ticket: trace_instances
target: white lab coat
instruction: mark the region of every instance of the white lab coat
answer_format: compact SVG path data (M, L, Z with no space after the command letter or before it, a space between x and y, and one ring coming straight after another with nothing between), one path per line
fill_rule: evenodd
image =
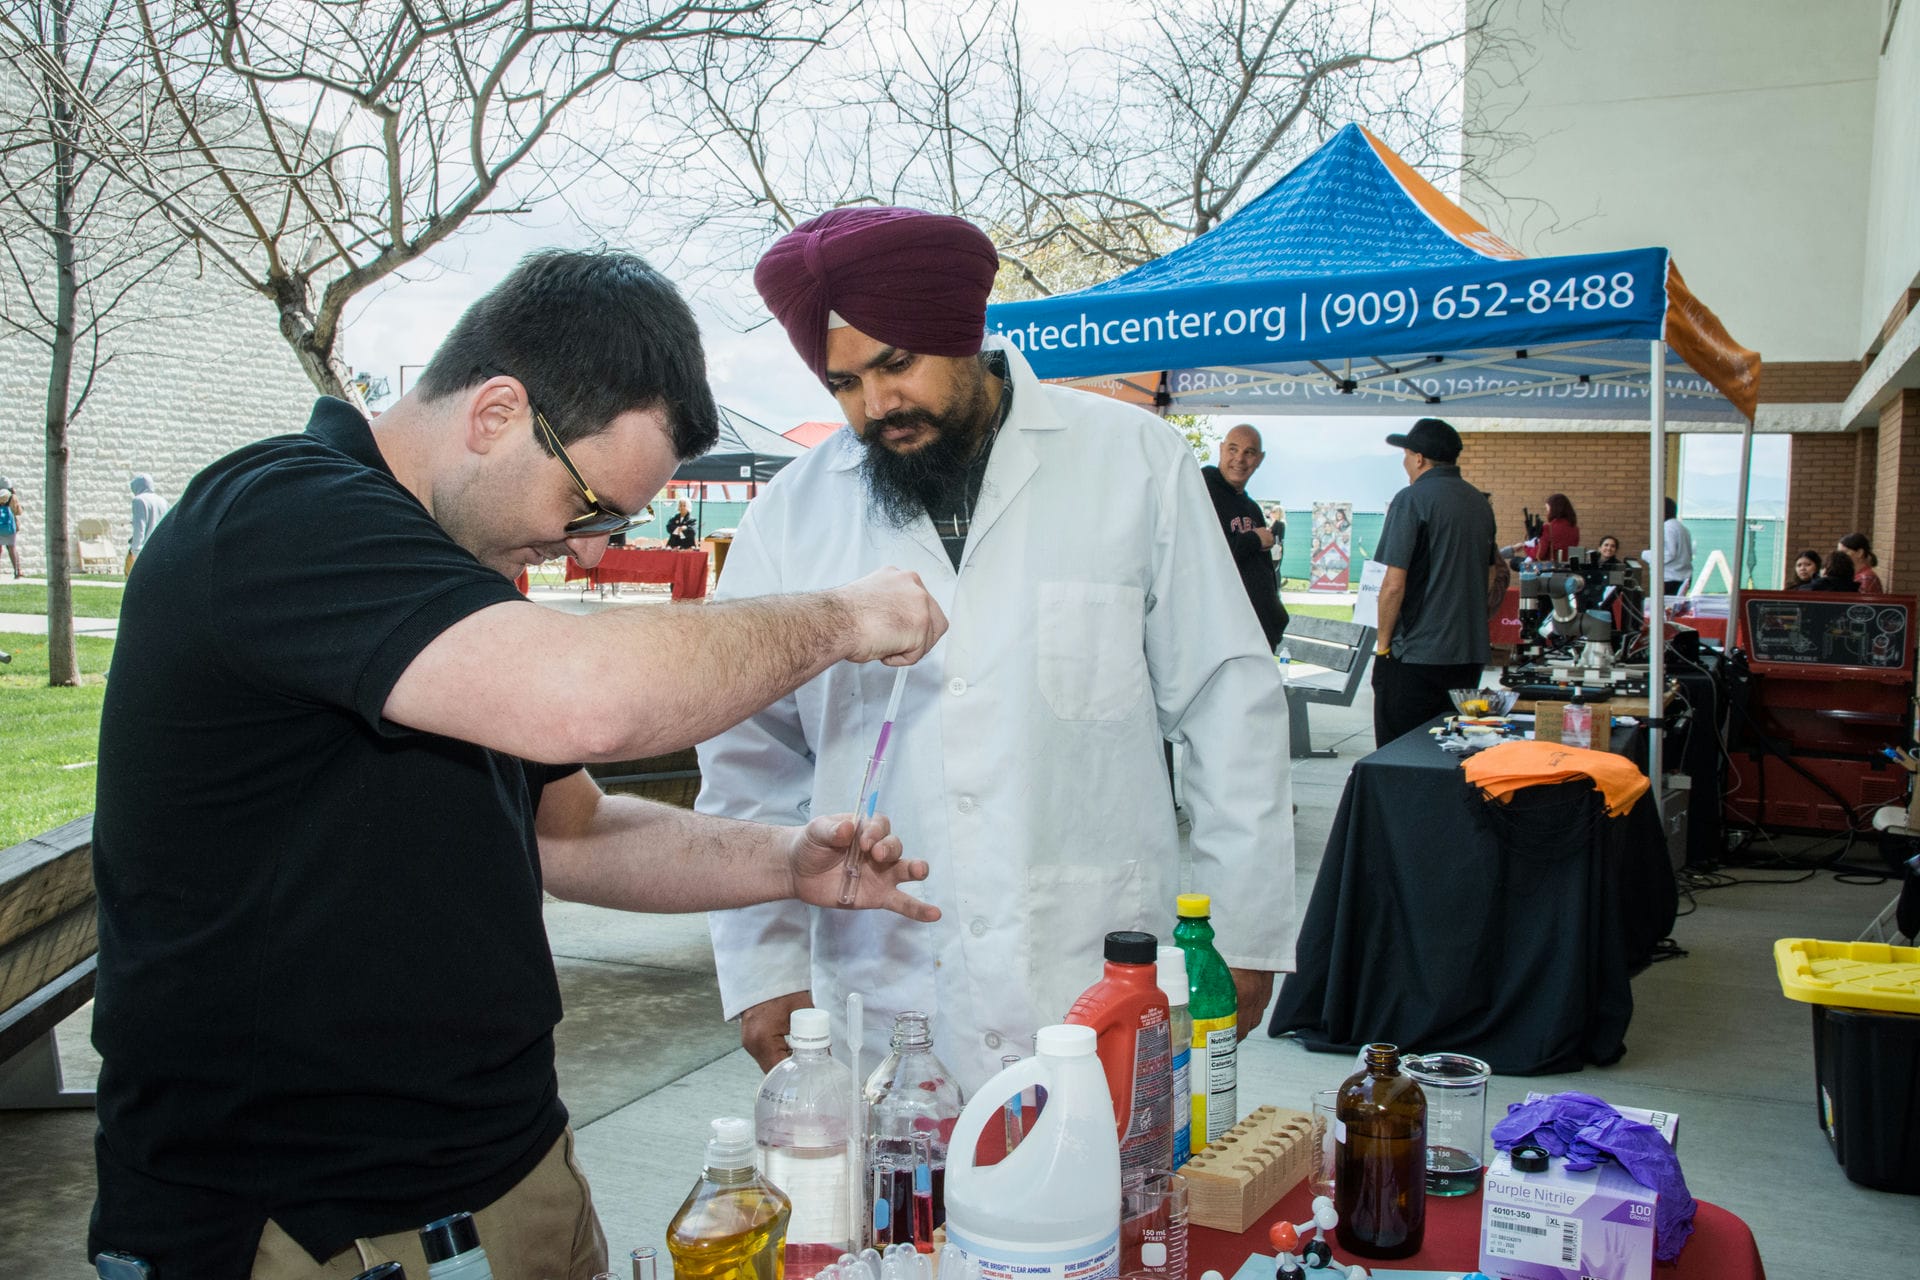
M1149 413L1095 395L1039 384L1018 352L1008 350L1014 407L993 448L960 572L956 574L927 516L898 531L869 519L857 439L845 428L781 473L747 511L733 543L719 595L731 598L832 587L889 564L918 572L951 621L944 640L911 671L890 743L880 804L911 855L931 863L930 879L913 889L944 912L932 926L885 913L825 911L790 902L712 913L710 923L726 1017L780 995L810 989L844 1043L846 993L864 993L868 1066L899 1010L932 1014L936 1051L969 1093L999 1068L1003 1053L1029 1054L1034 1030L1062 1018L1077 995L1100 977L1105 933L1143 928L1170 940L1175 895L1183 886L1212 894L1217 946L1235 967L1290 971L1296 930L1287 712L1281 678L1248 602L1194 459L1182 437ZM889 695L893 668L842 663L700 748L702 812L780 823L852 809ZM1184 790L1192 818L1192 885L1180 886L1177 827L1164 764L1162 737L1185 743Z

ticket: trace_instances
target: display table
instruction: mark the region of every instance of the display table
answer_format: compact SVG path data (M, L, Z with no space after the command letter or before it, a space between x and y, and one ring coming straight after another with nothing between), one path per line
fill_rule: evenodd
M1677 906L1675 886L1650 795L1622 819L1607 818L1601 796L1585 780L1523 789L1506 805L1490 805L1463 779L1459 759L1439 749L1424 726L1357 761L1348 779L1300 932L1295 972L1282 983L1268 1033L1294 1034L1310 1049L1350 1053L1367 1042L1386 1041L1416 1052L1456 1051L1484 1059L1501 1075L1530 1075L1610 1063L1620 1058L1633 1007L1629 980L1672 926Z
M1656 1264L1655 1280L1763 1280L1765 1274L1751 1230L1739 1217L1715 1205L1698 1200L1694 1232L1674 1264ZM1423 1250L1409 1259L1380 1263L1346 1254L1334 1240L1336 1258L1344 1264L1360 1263L1375 1275L1390 1276L1394 1270L1465 1272L1478 1266L1482 1199L1478 1192L1464 1197L1428 1197ZM1189 1280L1212 1268L1230 1280L1251 1254L1273 1255L1267 1228L1281 1220L1301 1223L1310 1217L1310 1198L1305 1182L1298 1184L1248 1232L1240 1235L1194 1226L1189 1231ZM1308 1276L1334 1274L1309 1271Z
M705 549L650 549L609 547L593 569L585 569L569 557L565 576L568 581L584 580L591 586L604 586L611 583L670 583L673 600L697 599L706 596L709 558Z

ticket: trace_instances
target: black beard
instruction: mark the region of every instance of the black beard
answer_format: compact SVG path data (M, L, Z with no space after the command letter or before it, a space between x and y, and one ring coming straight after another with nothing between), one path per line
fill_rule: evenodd
M980 445L980 426L975 415L964 411L939 416L922 410L904 410L867 422L863 438L865 453L860 468L875 514L892 529L904 529L930 508L943 511L959 509L965 501L970 463ZM881 434L887 426L932 426L935 437L911 453L896 453L884 444Z

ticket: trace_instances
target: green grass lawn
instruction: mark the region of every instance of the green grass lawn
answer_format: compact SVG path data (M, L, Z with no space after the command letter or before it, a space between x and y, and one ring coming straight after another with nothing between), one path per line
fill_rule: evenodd
M1342 621L1351 621L1353 609L1352 604L1296 604L1290 603L1285 606L1291 616L1311 616Z
M124 590L119 588L76 584L72 590L75 616L97 618L115 618L119 616ZM44 615L48 613L48 592L45 585L0 584L0 613Z
M91 812L94 806L95 760L106 673L114 646L110 639L77 637L77 652L83 683L79 688L49 688L46 637L0 631L0 648L14 655L10 665L0 665L0 766L6 781L0 788L0 848L5 848Z

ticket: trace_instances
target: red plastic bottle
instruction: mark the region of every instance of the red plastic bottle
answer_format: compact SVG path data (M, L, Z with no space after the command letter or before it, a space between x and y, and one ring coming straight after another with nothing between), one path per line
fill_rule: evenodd
M1104 977L1077 999L1064 1021L1092 1028L1114 1106L1120 1149L1122 1184L1129 1185L1151 1173L1172 1171L1173 1107L1169 1004L1156 979L1158 938L1149 933L1122 931L1106 935Z

